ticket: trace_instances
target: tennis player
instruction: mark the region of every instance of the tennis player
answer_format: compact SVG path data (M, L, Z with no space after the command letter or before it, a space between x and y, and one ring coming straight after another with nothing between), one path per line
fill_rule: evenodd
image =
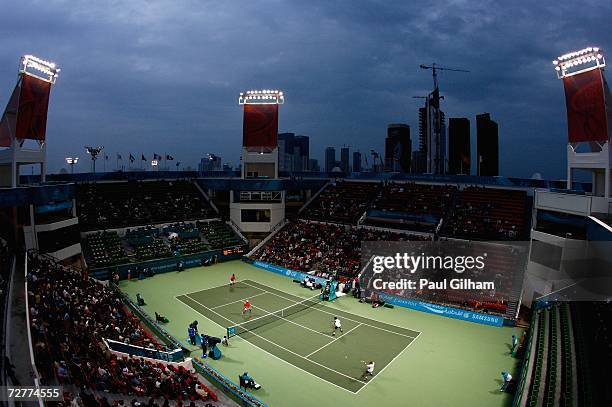
M375 363L374 361L370 361L368 362L362 361L365 365L366 369L362 375L361 378L362 380L367 381L369 377L373 377L374 367L375 369Z
M233 272L230 278L230 286L233 286L234 285L236 281L236 277L234 273Z
M251 302L247 299L244 303L244 307L242 313L244 316L248 311L251 315L252 311L252 306Z
M339 330L341 334L342 333L343 333L341 321L336 317L334 317L334 321L333 322L334 326L334 330L332 334L332 336L334 336L336 335L336 331Z

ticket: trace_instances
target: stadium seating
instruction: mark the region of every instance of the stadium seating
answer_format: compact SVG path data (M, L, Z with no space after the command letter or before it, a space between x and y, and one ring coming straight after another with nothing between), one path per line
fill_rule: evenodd
M459 192L454 204L449 210L444 222L441 234L447 236L466 239L511 240L521 240L527 237L528 225L527 195L525 191L508 190L478 187L468 187Z
M211 249L219 249L221 248L235 246L245 244L241 237L237 235L233 229L229 225L222 221L209 221L207 222L196 222L197 227L201 233L202 238L207 242Z
M194 184L188 181L169 181L133 182L81 184L77 185L77 206L80 225L85 230L97 230L139 225L212 218L216 213L198 190Z
M134 249L135 256L137 261L145 261L155 259L167 258L172 256L171 248L167 245L163 239L159 238L155 238L151 237L148 241L137 244L132 245Z
M374 201L365 223L378 226L415 230L434 231L437 223L444 216L456 193L458 187L446 185L434 185L411 183L390 183L385 185L379 198Z
M245 243L241 237L225 222L218 220L201 222L183 222L167 225L162 228L152 225L141 226L134 228L127 228L123 239L116 231L106 231L91 233L86 237L85 253L89 265L92 269L124 264L198 253L241 245Z
M527 237L530 219L526 192L521 190L500 189L471 186L461 190L453 185L440 185L393 182L374 183L370 182L338 181L327 186L300 214L301 219L356 225L360 219L363 224L389 228L430 232L435 232L441 236L473 240L523 240Z
M144 396L160 399L184 401L209 399L216 400L216 395L201 382L195 374L182 368L133 357L119 357L109 351L103 343L103 339L110 339L152 349L163 349L162 345L141 326L138 318L129 313L118 295L103 285L87 278L74 269L62 266L52 260L29 253L27 275L32 339L36 365L44 383L72 384L76 386L114 394Z
M86 252L90 266L93 267L100 267L109 266L127 263L129 262L125 249L119 236L116 232L103 231L88 235L86 239Z
M537 309L533 316L529 342L523 360L520 382L514 405L518 407L529 406L574 406L578 396L577 368L574 335L574 329L571 322L571 313L569 303L554 303L544 308Z
M361 242L366 241L430 240L430 237L419 235L397 233L373 229L303 221L290 222L252 256L252 258L284 267L293 270L305 272L316 270L332 273L344 278L354 278L359 271L361 260Z
M310 203L302 215L302 218L320 221L341 223L356 224L358 220L365 212L373 200L377 197L380 192L382 187L382 183L362 182L352 182L340 181L329 185Z

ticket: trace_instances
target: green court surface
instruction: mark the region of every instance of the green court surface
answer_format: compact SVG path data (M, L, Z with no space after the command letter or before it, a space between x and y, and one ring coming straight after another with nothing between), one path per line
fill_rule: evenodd
M363 375L365 359L376 361L377 373L382 371L419 336L419 332L395 326L326 307L325 303L308 300L308 305L303 306L303 299L250 280L244 280L232 286L228 285L203 290L176 297L184 304L223 327L238 325L238 330L242 324L246 324L241 337L263 350L313 375L351 392L357 392L374 379ZM337 331L333 337L332 320L337 316L342 322L343 333ZM248 298L253 304L254 311L242 315L243 301ZM285 317L276 316L277 311L296 310Z
M301 287L288 278L254 267L238 260L211 266L161 274L144 280L121 281L120 288L132 298L139 292L148 304L142 308L151 315L157 312L171 319L165 328L192 351L192 356L200 356L200 350L187 344L187 325L198 319L200 332L220 337L226 334L226 327L265 317L266 323L249 332L230 338L230 347L221 347L223 358L206 362L236 382L238 375L246 371L264 386L253 394L271 406L354 406L383 404L387 406L511 406L512 396L499 391L502 370L508 370L517 378L517 361L508 355L511 335L521 335L521 329L507 327L499 328L446 318L401 308L373 308L350 297L342 297L332 302L320 303L281 318L273 317L269 314L310 298L317 293ZM363 373L363 359L376 361L375 376L366 382L359 379ZM342 322L344 335L331 336L333 316L339 317ZM241 301L248 297L254 305L253 315L243 316ZM236 273L239 282L231 289L228 285L230 273Z

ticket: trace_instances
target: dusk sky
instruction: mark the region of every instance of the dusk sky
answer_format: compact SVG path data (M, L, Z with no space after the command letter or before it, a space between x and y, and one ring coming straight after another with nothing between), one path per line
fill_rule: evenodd
M383 152L387 123L403 122L410 125L415 146L418 133L417 113L422 100L412 98L432 91L432 72L419 69L419 64L438 64L472 71L468 73L441 72L439 79L446 117L469 117L472 123L472 160L475 164L475 114L489 112L499 124L501 175L527 177L538 171L548 180L565 177L566 121L562 83L556 77L551 61L560 54L589 46L598 46L609 53L612 48L610 26L611 0L513 2L491 1L231 1L132 0L128 1L46 1L7 1L0 14L0 102L4 108L16 81L19 56L29 53L58 63L62 71L52 91L48 121L48 160L51 171L59 171L67 154L83 158L76 171L90 170L83 145L103 145L112 159L106 169L114 168L116 154L152 157L153 153L169 153L184 164L196 167L200 157L209 152L221 155L225 163L238 164L242 134L242 111L236 100L241 90L263 88L284 90L287 102L281 107L279 130L310 136L312 157L322 161L325 147L348 145L365 153L372 149Z

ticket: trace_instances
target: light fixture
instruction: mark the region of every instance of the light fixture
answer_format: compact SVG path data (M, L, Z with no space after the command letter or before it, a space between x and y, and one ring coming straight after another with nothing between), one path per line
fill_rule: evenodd
M56 63L39 58L32 55L25 55L21 57L19 73L31 76L49 83L55 83L60 71Z

